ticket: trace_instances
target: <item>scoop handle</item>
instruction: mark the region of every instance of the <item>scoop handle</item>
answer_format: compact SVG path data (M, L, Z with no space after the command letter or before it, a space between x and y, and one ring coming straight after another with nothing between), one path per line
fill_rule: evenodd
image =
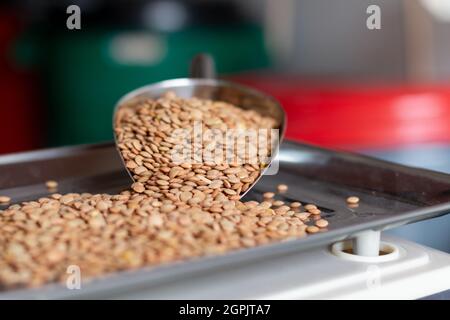
M198 54L192 59L190 67L190 78L215 79L216 77L215 63L211 55L203 53Z

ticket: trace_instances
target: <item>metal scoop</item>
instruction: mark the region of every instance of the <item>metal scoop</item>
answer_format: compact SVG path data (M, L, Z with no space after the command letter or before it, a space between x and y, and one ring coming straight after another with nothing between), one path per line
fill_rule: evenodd
M120 99L116 105L113 117L114 125L118 119L119 109L123 106L129 105L141 100L158 98L168 91L172 91L178 96L184 98L194 97L227 102L246 110L254 110L264 116L270 116L276 120L276 124L275 129L279 129L279 138L273 146L270 159L266 166L263 168L259 177L247 191L241 195L241 197L248 192L264 173L266 172L277 155L279 146L284 136L286 124L286 118L285 113L280 104L273 98L265 94L258 91L242 85L227 81L215 79L215 68L213 59L209 55L203 54L199 54L192 60L190 70L190 78L183 78L168 80L148 85L137 89L127 94ZM133 175L128 171L128 172L133 180Z

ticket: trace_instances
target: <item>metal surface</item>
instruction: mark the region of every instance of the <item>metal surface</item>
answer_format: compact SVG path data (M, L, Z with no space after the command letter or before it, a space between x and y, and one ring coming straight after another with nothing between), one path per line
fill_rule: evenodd
M281 146L279 155L280 167L279 174L272 176L264 176L245 198L262 200L262 192L273 191L280 182L289 184L289 189L280 199L305 203L316 203L330 222L329 230L306 237L228 253L224 255L201 258L129 272L123 272L93 281L82 291L94 293L98 290L111 290L121 286L138 285L143 281L147 283L158 283L183 277L200 272L232 265L237 265L256 260L264 261L282 255L307 249L351 237L363 230L382 230L396 226L445 214L450 212L450 175L407 167L353 154L332 151L292 142L286 140ZM0 157L0 194L11 196L14 202L32 200L48 194L44 182L50 178L59 181L59 193L73 192L112 193L126 189L131 182L112 143L55 149ZM33 292L36 296L69 295L77 294L55 284ZM345 199L351 195L359 196L361 200L357 208L348 208Z
M210 56L205 54L199 54L192 59L191 68L191 78L183 78L164 81L142 87L135 90L127 94L120 99L115 107L113 118L114 127L120 122L121 110L135 107L137 102L149 99L156 99L160 97L168 91L172 91L178 96L184 98L189 98L194 97L227 102L246 110L253 110L262 115L274 118L276 121L275 129L279 129L279 137L274 142L270 159L267 166L262 171L262 175L268 169L270 164L278 153L279 145L283 140L286 128L286 116L284 111L280 104L273 98L263 93L248 87L231 82L213 79L215 75L214 62ZM243 196L251 190L252 185L241 195ZM261 176L252 184L255 185L261 177ZM133 175L129 172L131 178L133 179Z

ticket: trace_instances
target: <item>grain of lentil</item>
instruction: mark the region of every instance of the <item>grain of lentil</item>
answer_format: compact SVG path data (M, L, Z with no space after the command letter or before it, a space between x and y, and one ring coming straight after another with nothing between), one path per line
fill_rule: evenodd
M358 204L360 199L358 197L354 196L351 196L346 199L347 203L352 204Z
M301 212L294 215L299 218L303 221L306 221L310 215L310 213L305 212Z
M263 195L264 199L272 199L275 195L275 193L271 192L265 192Z
M319 232L320 229L316 226L309 226L306 228L306 232L311 233L315 233Z
M144 192L145 188L143 184L140 182L136 182L131 185L133 186L131 186L134 191L140 193Z
M323 219L318 219L320 220L315 221L315 225L320 228L324 228L328 226L328 224L329 224L327 220Z
M291 208L299 208L301 205L301 203L299 202L292 202L290 205Z
M10 202L11 200L11 198L7 196L0 196L0 204L6 204Z
M321 210L317 209L312 209L308 210L308 212L314 215L319 215L321 214Z
M50 180L45 183L47 188L50 189L56 189L58 186L58 182L57 182L53 180Z
M305 209L309 211L309 210L313 209L317 209L317 206L312 204L308 204L304 206Z

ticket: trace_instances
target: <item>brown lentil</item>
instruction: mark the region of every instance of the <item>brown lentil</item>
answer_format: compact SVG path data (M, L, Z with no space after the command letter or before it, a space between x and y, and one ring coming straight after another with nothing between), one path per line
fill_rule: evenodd
M291 208L299 208L301 205L301 203L299 202L292 202L290 205Z
M312 204L308 204L303 207L308 211L312 209L317 209L317 206Z
M11 200L11 198L7 196L0 196L0 204L5 204L10 202Z
M145 188L143 184L140 182L136 182L131 185L133 186L131 186L134 191L140 193L144 192Z
M355 196L351 196L346 199L347 203L352 204L358 204L359 202L359 198Z
M264 199L272 199L275 195L275 193L271 192L265 192L263 195Z
M314 215L320 215L321 213L322 212L318 209L312 209L308 210L308 212Z
M309 226L306 228L306 232L309 233L315 233L319 232L320 229L316 226Z
M45 184L48 189L56 189L58 186L58 182L57 182L53 180L50 180L45 183Z
M286 192L288 190L288 186L285 184L279 184L277 187L278 192Z
M327 220L323 219L318 219L320 220L315 221L315 225L320 228L324 228L328 226L328 224L329 224Z
M279 206L277 207L282 206L284 205L284 202L280 200L277 200L273 202L273 206Z
M294 215L303 221L306 221L310 215L310 213L304 212L299 212L301 213L297 213Z

